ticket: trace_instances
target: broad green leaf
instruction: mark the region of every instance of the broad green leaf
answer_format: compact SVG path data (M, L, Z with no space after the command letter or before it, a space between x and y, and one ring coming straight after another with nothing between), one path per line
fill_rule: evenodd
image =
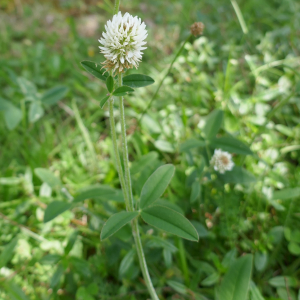
M100 100L100 107L103 108L106 103L110 97L111 96L106 96Z
M109 237L115 233L133 219L138 216L139 213L137 211L131 212L127 211L123 211L115 214L110 217L104 225L101 232L101 240L105 239Z
M44 223L48 222L55 218L67 210L71 207L71 204L69 203L64 202L60 201L52 201L47 207L45 211L44 218Z
M163 152L170 153L174 153L175 151L174 147L170 142L162 140L158 140L154 142L155 147Z
M215 148L220 148L225 151L232 153L240 154L245 155L252 155L253 153L250 149L249 147L239 140L230 136L226 136L226 137L215 138L210 140L210 145Z
M216 291L217 300L247 300L252 270L252 263L253 259L252 255L248 254L236 260L230 267L227 273L226 273L220 286Z
M133 92L135 90L130 87L126 86L120 86L122 87L118 87L112 94L112 95L117 96L124 96L128 94L129 92Z
M58 286L63 275L65 270L64 269L64 268L61 262L57 267L56 270L53 275L50 281L50 288L54 289Z
M199 181L195 181L192 185L191 193L190 198L190 202L193 203L198 199L196 198L199 198L201 190L201 186Z
M76 241L78 235L78 231L76 229L70 236L68 240L68 242L64 250L65 255L68 255L72 249Z
M40 119L44 114L44 110L40 103L38 102L32 102L30 105L28 117L30 123L33 123Z
M73 200L73 203L77 203L83 201L87 199L98 198L104 198L112 196L117 195L118 190L116 190L110 187L111 186L99 185L93 185L91 186L86 188L77 193Z
M29 300L29 298L28 298L20 287L11 281L7 281L4 283L4 287L8 295L10 300Z
M203 127L203 132L205 136L207 139L211 139L215 137L219 130L222 124L223 120L223 111L219 110L215 110L209 114L206 118L206 122L204 128Z
M11 102L0 97L0 111L4 111L4 117L7 128L10 130L14 129L20 122L22 119L22 111L14 105Z
M287 286L292 287L296 287L297 285L297 279L289 276L276 276L278 277L274 277L269 280L269 284L274 287L285 287Z
M184 142L180 145L180 151L182 152L189 151L189 150L194 148L205 147L206 145L205 141L203 141L195 139L190 139Z
M108 76L106 80L106 86L110 94L111 92L112 94L114 87L114 80L112 76Z
M221 178L223 182L228 183L233 183L248 184L252 183L256 181L256 179L253 174L242 168L237 166L236 166L230 171L226 171L225 174L218 174L219 178Z
M51 188L54 188L61 185L61 183L60 179L56 177L53 173L46 169L42 168L36 168L34 171L37 176L39 177L42 182L46 182Z
M150 77L146 75L138 74L131 74L124 77L123 78L123 84L130 87L134 88L138 88L147 86L152 84L156 81Z
M60 85L50 89L43 94L41 98L41 100L44 104L48 105L52 105L55 104L64 98L67 93L69 89L68 87Z
M131 249L124 257L121 262L120 264L119 271L119 276L122 278L127 272L132 265L134 260L135 254L136 256L136 251L133 249Z
M188 219L187 219L182 215L168 208L161 206L152 206L142 211L141 214L142 217L145 222L157 228L165 231L179 236L186 239L193 241L198 241L199 238L196 230L193 226Z
M142 189L140 200L140 208L144 208L152 204L163 194L170 182L174 174L175 168L173 165L168 164L158 168L148 179L144 185Z
M272 198L274 200L280 199L281 200L286 200L288 199L300 197L300 188L296 187L298 188L288 188L277 191L274 192Z
M40 264L47 265L54 265L60 261L62 257L60 255L54 254L49 254L43 257L42 258L39 262Z
M14 254L14 250L17 244L19 238L15 237L4 247L0 255L0 269L6 265L11 259Z
M87 72L99 79L105 82L106 82L107 77L109 76L104 68L102 68L101 64L98 64L94 62L90 61L82 61L81 64Z

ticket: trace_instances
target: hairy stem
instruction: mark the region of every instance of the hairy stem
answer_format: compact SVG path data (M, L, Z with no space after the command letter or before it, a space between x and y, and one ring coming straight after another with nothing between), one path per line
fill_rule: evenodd
M128 210L134 210L132 190L131 184L131 180L129 166L128 152L126 130L125 115L124 106L124 102L123 97L119 97L120 115L121 122L122 144L123 157L125 174L125 183L128 194L129 200L129 206ZM131 223L132 226L132 230L135 242L141 270L148 290L151 296L152 300L159 300L154 288L149 274L140 236L138 225L138 219L134 219ZM122 76L120 73L119 78L119 86L122 86Z
M116 164L118 174L121 185L127 210L130 210L130 205L127 188L126 187L125 180L123 175L123 171L117 145L117 138L115 126L114 115L113 101L113 97L111 97L108 102L109 102L109 106L110 122L112 139L113 143L113 147Z
M116 0L115 3L113 15L114 13L114 15L118 13L119 10L120 0Z
M131 224L132 225L132 229L137 251L140 265L141 269L147 288L152 299L153 300L159 300L159 299L153 286L148 270L147 264L146 262L144 253L140 236L138 225L138 219L134 219Z
M122 144L123 157L125 176L125 182L128 193L130 206L130 210L134 210L133 196L132 193L131 179L129 167L128 149L127 144L126 128L125 117L124 105L124 101L123 97L119 97L119 104L121 123ZM119 74L119 87L122 86L122 74Z

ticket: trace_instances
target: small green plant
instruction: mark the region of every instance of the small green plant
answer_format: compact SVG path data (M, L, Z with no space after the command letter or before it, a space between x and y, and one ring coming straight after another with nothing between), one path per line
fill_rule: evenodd
M144 24L137 17L133 17L127 13L123 17L119 9L119 1L117 1L115 7L113 19L107 22L106 30L99 42L104 46L100 48L106 59L102 66L94 62L88 61L80 62L86 71L106 83L108 93L100 102L101 109L108 102L109 108L111 132L112 136L115 160L121 186L126 206L126 211L119 212L110 217L104 225L101 232L101 240L105 239L113 235L125 225L130 222L141 269L145 282L152 299L157 300L159 299L151 281L144 253L139 231L138 219L139 215L146 223L157 228L186 239L197 242L199 238L197 231L191 223L181 214L167 207L161 205L157 205L156 202L162 195L168 186L174 174L175 168L173 165L169 164L159 167L148 179L143 186L139 199L135 200L132 192L131 177L129 165L124 106L124 97L129 93L134 92L134 88L140 88L154 83L153 79L147 75L137 74L122 76L126 69L137 67L142 57L142 50L146 49L144 40L147 35ZM114 98L119 97L119 105L121 122L122 144L122 148L124 171L122 166L117 143L117 137L114 116Z

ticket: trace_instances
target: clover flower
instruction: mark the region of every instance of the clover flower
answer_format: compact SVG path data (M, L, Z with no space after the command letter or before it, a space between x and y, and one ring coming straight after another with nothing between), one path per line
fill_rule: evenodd
M148 47L142 47L146 44L145 40L147 36L147 32L145 23L141 21L141 19L136 16L134 17L128 13L124 13L123 17L120 11L118 14L113 16L112 20L109 20L105 26L106 32L102 32L102 37L98 41L104 46L98 46L106 59L103 64L107 70L119 73L123 72L125 68L128 69L133 67L137 68L140 61L141 61L143 52L140 52Z
M226 173L224 172L227 171L231 171L234 166L234 164L232 160L232 155L229 153L220 149L215 149L214 154L210 162L212 166L213 166L215 171L217 171L222 174Z
M204 25L202 22L195 22L190 28L190 30L193 35L197 37L198 36L202 34L205 26Z

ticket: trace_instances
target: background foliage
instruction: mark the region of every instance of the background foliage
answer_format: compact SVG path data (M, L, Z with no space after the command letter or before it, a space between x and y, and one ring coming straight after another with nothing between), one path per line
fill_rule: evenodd
M192 221L200 237L200 243L184 241L142 223L142 237L151 274L161 299L272 300L300 300L300 208L300 166L300 96L299 69L300 4L297 0L281 1L250 0L237 2L247 26L242 28L231 2L223 0L200 1L188 0L164 1L135 1L123 0L120 9L138 15L146 22L149 31L148 44L139 72L150 75L156 81L155 85L136 90L134 95L126 97L126 108L132 180L135 195L139 195L148 176L161 164L172 163L177 169L161 203L183 213ZM0 5L1 50L0 65L0 200L0 299L86 299L145 299L147 294L139 269L130 229L125 226L114 236L100 243L100 230L108 217L124 208L118 178L113 160L107 108L100 109L99 102L105 95L105 86L98 80L89 76L80 65L81 60L102 61L97 42L106 21L110 17L113 5L109 0L97 1L15 1L1 0ZM182 42L189 35L189 26L196 21L202 21L206 26L203 37L189 39L149 109L142 115ZM234 153L235 171L221 176L213 172L208 163L215 147Z

